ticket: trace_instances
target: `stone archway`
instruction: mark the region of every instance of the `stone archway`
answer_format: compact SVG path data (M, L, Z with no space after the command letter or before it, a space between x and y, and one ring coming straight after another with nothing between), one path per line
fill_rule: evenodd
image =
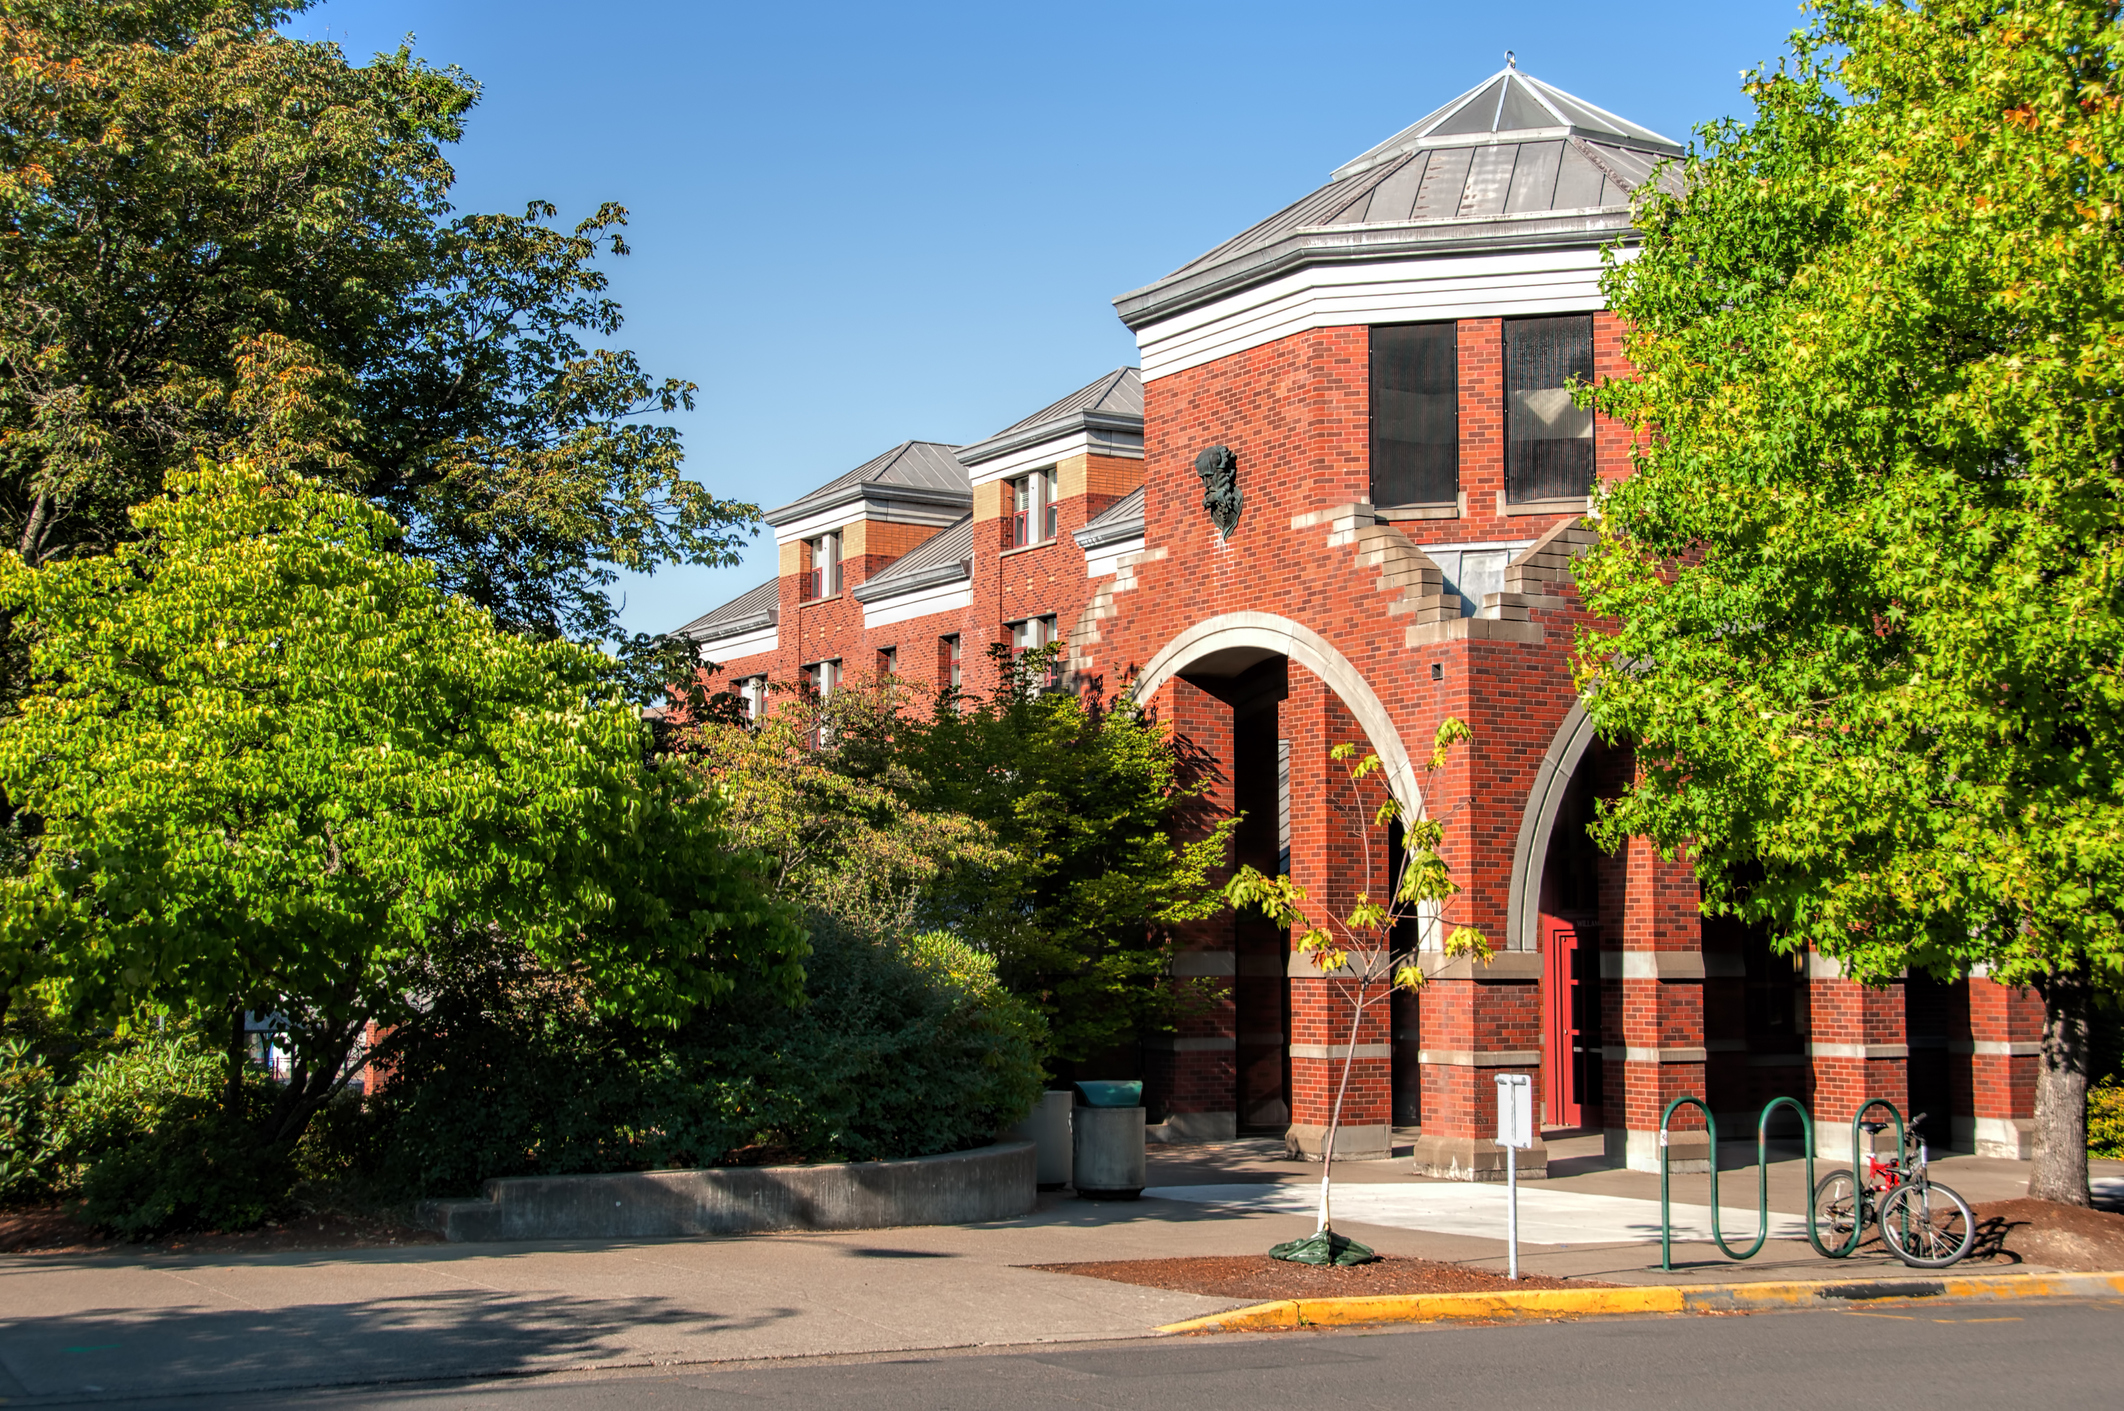
M1523 811L1514 850L1507 902L1506 947L1527 952L1539 949L1539 910L1544 868L1556 822L1572 779L1597 731L1582 702L1574 702L1555 734L1538 768Z
M1154 655L1134 683L1132 692L1137 700L1148 700L1162 685L1185 671L1235 675L1253 664L1279 655L1318 676L1344 703L1380 759L1389 790L1410 817L1423 817L1424 803L1418 777L1390 712L1355 665L1320 634L1293 620L1264 612L1238 612L1212 617L1183 630Z
M1361 786L1370 799L1354 816L1369 820L1373 806L1391 794L1408 816L1423 816L1422 784L1391 711L1357 666L1321 634L1284 616L1252 611L1219 615L1187 627L1158 650L1131 687L1137 700L1161 699L1177 732L1208 740L1229 762L1234 803L1259 779L1262 751L1280 775L1286 845L1283 864L1319 905L1368 889L1378 895L1390 853L1358 855L1343 839L1344 814L1327 800L1334 789L1328 752L1335 743L1359 740L1380 759L1381 769ZM1230 1060L1240 1125L1261 1126L1252 1102L1256 1071L1273 1064L1279 1074L1272 1085L1288 1101L1284 1140L1293 1149L1317 1156L1349 1036L1328 977L1290 949L1286 934L1251 936L1236 918L1223 924L1215 940L1204 935L1202 958L1181 957L1176 976L1213 964L1232 977ZM1368 1013L1355 1053L1355 1088L1368 1096L1344 1112L1336 1149L1347 1156L1386 1156L1397 1098L1414 1105L1420 1080L1413 996ZM1209 1057L1182 1051L1170 1065L1176 1090L1211 1066ZM1182 1037L1183 1045L1221 1042L1206 1035ZM1429 940L1435 918L1419 927ZM1399 1031L1389 1016L1405 1014Z

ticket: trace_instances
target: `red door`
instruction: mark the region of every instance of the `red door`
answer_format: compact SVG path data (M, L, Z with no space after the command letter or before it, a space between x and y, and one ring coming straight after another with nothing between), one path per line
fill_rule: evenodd
M1542 915L1541 926L1544 952L1543 1109L1546 1124L1574 1128L1584 1126L1587 1104L1599 1102L1593 1079L1597 1071L1598 948L1589 930L1557 917Z

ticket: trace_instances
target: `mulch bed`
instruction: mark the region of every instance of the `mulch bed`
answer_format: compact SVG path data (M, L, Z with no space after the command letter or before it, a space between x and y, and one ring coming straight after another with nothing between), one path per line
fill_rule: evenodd
M134 1243L104 1235L78 1218L76 1204L69 1202L49 1202L0 1208L0 1255L69 1255L125 1253L242 1254L385 1247L441 1243L442 1236L431 1231L410 1227L384 1217L335 1213L306 1214L239 1232L199 1232L163 1240Z
M1257 1301L1297 1298L1481 1292L1610 1286L1587 1280L1568 1280L1528 1275L1515 1282L1497 1273L1446 1262L1384 1256L1372 1263L1331 1268L1292 1263L1259 1254L1037 1265L1028 1267L1162 1289Z
M2124 1215L2027 1198L1979 1204L1971 1207L1978 1220L1978 1241L1971 1258L1986 1256L2070 1271L2124 1271Z

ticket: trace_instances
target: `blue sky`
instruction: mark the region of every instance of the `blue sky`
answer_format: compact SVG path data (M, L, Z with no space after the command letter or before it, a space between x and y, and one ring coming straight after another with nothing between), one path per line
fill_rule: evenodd
M630 208L632 256L608 264L629 321L623 337L651 371L700 383L700 409L682 417L689 473L719 495L774 506L908 437L964 443L988 434L1136 355L1110 304L1324 182L1328 171L1498 69L1509 47L1523 70L1680 140L1698 123L1742 110L1739 72L1777 55L1802 19L1792 0L1482 5L1240 3L901 5L656 3L651 0L329 0L286 26L293 35L336 40L358 59L413 35L418 54L466 69L485 89L456 162L460 210L519 210L529 198L552 199L571 221L609 198ZM771 538L763 531L739 569L674 568L623 585L629 628L669 629L774 573Z

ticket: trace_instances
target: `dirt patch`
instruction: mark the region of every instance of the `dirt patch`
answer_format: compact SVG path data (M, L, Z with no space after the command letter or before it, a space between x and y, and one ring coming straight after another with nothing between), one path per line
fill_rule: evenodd
M78 1218L78 1207L70 1202L49 1202L0 1208L0 1254L26 1255L105 1254L238 1254L387 1247L443 1242L441 1235L387 1217L338 1213L305 1214L244 1231L194 1233L162 1240L134 1243L103 1235Z
M1260 1254L1034 1265L1028 1267L1162 1289L1257 1301L1297 1298L1481 1292L1609 1286L1595 1282L1528 1275L1513 1283L1501 1274L1452 1263L1384 1256L1372 1263L1331 1268L1289 1263Z
M1974 1205L1973 1211L1978 1221L1978 1240L1972 1257L1992 1256L2052 1268L2075 1271L2124 1271L2124 1215L2025 1198Z

